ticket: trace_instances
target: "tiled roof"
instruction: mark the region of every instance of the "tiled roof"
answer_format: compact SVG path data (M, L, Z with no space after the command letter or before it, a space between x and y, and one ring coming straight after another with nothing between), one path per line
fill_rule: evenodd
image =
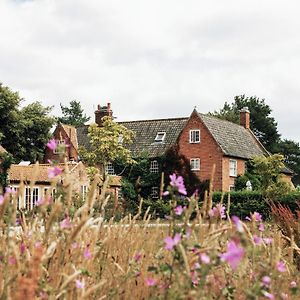
M184 128L189 118L185 117L186 118L177 118L150 120L133 121L123 122L117 122L120 124L131 130L135 133L135 137L133 143L128 147L132 152L134 156L144 151L148 153L152 157L158 157L165 153L169 146L175 144L181 132ZM199 117L210 132L215 140L222 150L225 155L248 159L267 154L267 153L255 137L251 131L246 129L242 126L231 122L207 115L198 113ZM79 146L84 146L89 149L88 129L88 125L77 128L77 136ZM158 132L167 132L163 142L155 142L155 138Z
M36 164L28 165L28 166L12 164L9 170L9 180L12 182L17 182L22 180L26 182L30 182L33 180L37 181L35 182L46 183L50 183L50 181L48 177L48 169L52 166L49 164L42 164L34 165ZM67 165L69 165L70 171L76 166L79 164L77 163L71 163ZM65 169L65 164L58 164L61 169Z
M144 120L137 121L117 122L130 130L132 130L135 134L135 136L132 144L127 147L132 153L134 157L142 152L147 152L150 157L156 157L160 156L165 153L169 146L175 144L179 135L183 129L188 119L189 118L172 118L168 119ZM77 128L77 134L79 146L84 146L89 150L88 126L85 126ZM165 132L166 134L163 142L154 142L158 132Z
M246 129L242 126L234 123L211 116L203 114L198 113L200 118L208 129L222 150L225 155L243 158L248 159L252 158L256 156L261 156L267 154L266 152L256 139L251 131Z
M78 144L76 128L74 126L63 124L61 124L61 125L68 136L69 136L70 140L70 141L73 145L75 149L78 149Z

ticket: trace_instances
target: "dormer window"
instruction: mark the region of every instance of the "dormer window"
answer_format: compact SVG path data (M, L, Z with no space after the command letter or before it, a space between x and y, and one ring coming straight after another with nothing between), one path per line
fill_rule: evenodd
M165 138L166 134L166 132L158 132L155 138L155 142L163 142Z

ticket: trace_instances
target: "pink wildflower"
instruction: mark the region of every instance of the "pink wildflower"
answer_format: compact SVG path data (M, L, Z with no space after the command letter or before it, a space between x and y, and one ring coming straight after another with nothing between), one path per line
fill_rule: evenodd
M237 268L244 255L245 251L243 248L238 245L237 244L234 240L231 240L227 245L227 252L224 253L220 255L220 257L222 261L226 261L231 267L234 271Z
M134 257L135 262L139 262L141 260L142 256L143 255L139 252L137 252Z
M157 284L157 280L153 278L148 277L148 278L145 279L145 283L148 287L155 286Z
M176 233L174 237L175 238L173 238L169 236L164 239L165 245L165 249L168 250L172 250L174 247L175 246L179 243L181 239L181 235L178 233Z
M8 260L9 265L15 265L16 263L16 258L14 256L10 256Z
M210 262L210 257L205 253L201 253L200 255L200 259L202 263L207 264L211 263Z
M293 282L290 282L290 287L292 288L296 288L297 284L295 281L291 281Z
M231 219L234 224L235 224L237 231L241 233L244 232L243 224L240 219L236 216L232 216L232 218Z
M265 227L263 223L260 223L258 227L258 230L262 232L265 230Z
M274 295L266 291L262 291L263 295L268 299L273 300L275 299Z
M197 286L199 282L199 277L198 279L197 272L196 271L192 271L191 274L191 280L194 286Z
M0 204L1 206L4 202L4 198L3 195L0 195Z
M253 216L253 219L257 222L262 222L262 215L260 213L256 212L254 212L252 216Z
M262 238L257 236L258 235L253 235L253 240L256 245L260 245L262 242Z
M54 167L48 168L48 177L49 179L53 179L54 178L62 173L62 169L56 166Z
M269 286L271 282L271 278L268 276L264 276L262 279L262 284L266 287L268 287Z
M281 294L281 298L285 300L285 299L289 299L288 294L287 293L283 293L283 291Z
M72 225L70 221L70 219L67 215L65 218L66 219L63 219L60 223L60 228L63 229L68 229L72 227Z
M83 254L85 259L91 259L92 257L92 255L89 248L89 244L85 249Z
M263 238L264 243L268 245L272 243L273 239L271 238Z
M211 209L209 213L209 216L212 217L218 217L222 219L226 218L225 211L225 207L219 203L220 204L216 204L216 206Z
M5 194L16 194L16 191L9 187L6 187L5 190Z
M44 204L45 203L45 199L43 198L39 198L36 203L36 206L40 206Z
M57 147L57 141L55 139L51 139L47 144L47 147L51 150L55 150Z
M23 254L24 254L26 249L26 245L23 243L21 243L20 248L20 253Z
M181 205L177 206L174 210L176 215L180 216L183 212L184 211L184 207L183 207Z
M85 285L84 282L85 281L81 281L77 279L75 281L76 288L81 289L83 289Z
M184 183L183 177L182 176L178 176L178 178L174 172L173 174L169 176L171 181L170 180L170 185L177 188L177 189L180 194L187 195L187 192Z
M278 271L282 273L285 272L286 272L286 266L284 262L280 261L276 264L276 266Z

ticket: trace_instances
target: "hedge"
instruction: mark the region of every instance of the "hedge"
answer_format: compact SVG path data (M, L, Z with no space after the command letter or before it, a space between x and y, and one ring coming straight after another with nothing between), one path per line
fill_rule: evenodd
M270 208L269 203L261 192L253 191L238 191L236 192L230 192L230 210L229 214L238 216L242 219L244 219L252 213L256 211L262 214L265 220L271 218L271 212ZM143 211L150 207L150 212L153 217L158 217L162 218L170 213L170 210L168 201L160 200L145 200L143 206ZM294 212L298 207L297 203L300 202L300 192L295 191L288 194L277 199L272 199L275 203L277 202L289 207ZM213 195L213 203L220 203L223 194L223 203L225 207L227 207L228 197L228 193L215 192Z

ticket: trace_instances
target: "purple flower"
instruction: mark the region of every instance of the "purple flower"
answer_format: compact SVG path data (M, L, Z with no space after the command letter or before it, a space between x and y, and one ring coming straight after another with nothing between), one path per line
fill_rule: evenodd
M174 247L175 246L179 243L181 239L181 235L178 233L176 233L174 237L175 238L173 238L169 236L164 239L165 245L165 249L168 250L172 250Z
M16 194L16 191L9 187L6 187L5 190L5 194Z
M295 281L291 281L293 282L290 282L290 287L292 288L296 288L297 284Z
M8 259L9 266L10 265L15 265L16 263L17 262L15 257L14 256L10 256Z
M184 211L184 207L183 207L181 205L177 206L174 210L176 215L180 216L183 212Z
M161 194L164 196L168 196L170 194L169 191L166 191Z
M54 178L62 173L62 169L56 166L54 167L48 168L48 177L49 179L53 179Z
M45 203L45 199L43 198L39 198L36 203L36 206L40 206L44 204Z
M210 258L207 254L203 253L200 254L200 259L202 263L207 264L211 263L210 262Z
M231 219L234 224L235 224L237 231L241 233L244 232L243 224L240 219L236 216L232 216L232 218Z
M177 188L179 193L185 195L187 195L187 193L184 183L183 177L181 176L176 177L176 175L174 172L171 176L170 174L170 185Z
M51 139L47 144L47 147L51 150L55 150L57 147L57 141L55 139Z
M266 287L268 287L269 286L271 282L271 278L268 276L263 276L262 280L262 284Z
M60 222L60 228L63 229L68 229L72 227L72 225L70 221L70 219L68 216Z
M262 215L260 213L256 212L254 212L252 216L253 216L253 219L257 222L262 222Z
M139 252L135 254L134 258L135 262L139 262L141 260L142 256L143 255Z
M260 223L258 227L258 230L262 232L265 230L265 227L263 223Z
M84 282L77 279L75 281L76 288L81 289L83 289L85 285Z
M24 254L26 249L26 245L23 243L21 243L20 248L20 253L23 254Z
M212 217L218 217L222 219L226 218L225 211L225 207L219 203L220 204L216 204L216 206L211 209L209 213L209 216Z
M260 245L262 241L262 238L257 236L258 235L253 235L253 239L255 244L258 245Z
M280 261L276 264L276 266L278 271L284 273L282 272L286 272L286 266L284 262Z
M157 280L153 278L149 277L145 279L145 284L150 287L151 286L155 286L157 284Z
M272 243L273 239L271 238L263 238L264 243L268 245Z
M226 261L231 267L234 271L237 268L244 255L245 251L243 248L238 245L237 244L234 240L231 240L227 245L227 252L224 253L220 255L220 257L222 261Z
M197 277L197 272L196 271L192 271L191 274L191 280L194 286L197 286L199 282L198 275Z
M275 299L274 295L266 291L262 291L263 295L268 299L273 300Z
M84 251L83 255L85 259L89 259L92 258L92 255L90 251L89 246L87 246Z
M4 198L3 195L0 195L0 204L1 206L4 202Z

